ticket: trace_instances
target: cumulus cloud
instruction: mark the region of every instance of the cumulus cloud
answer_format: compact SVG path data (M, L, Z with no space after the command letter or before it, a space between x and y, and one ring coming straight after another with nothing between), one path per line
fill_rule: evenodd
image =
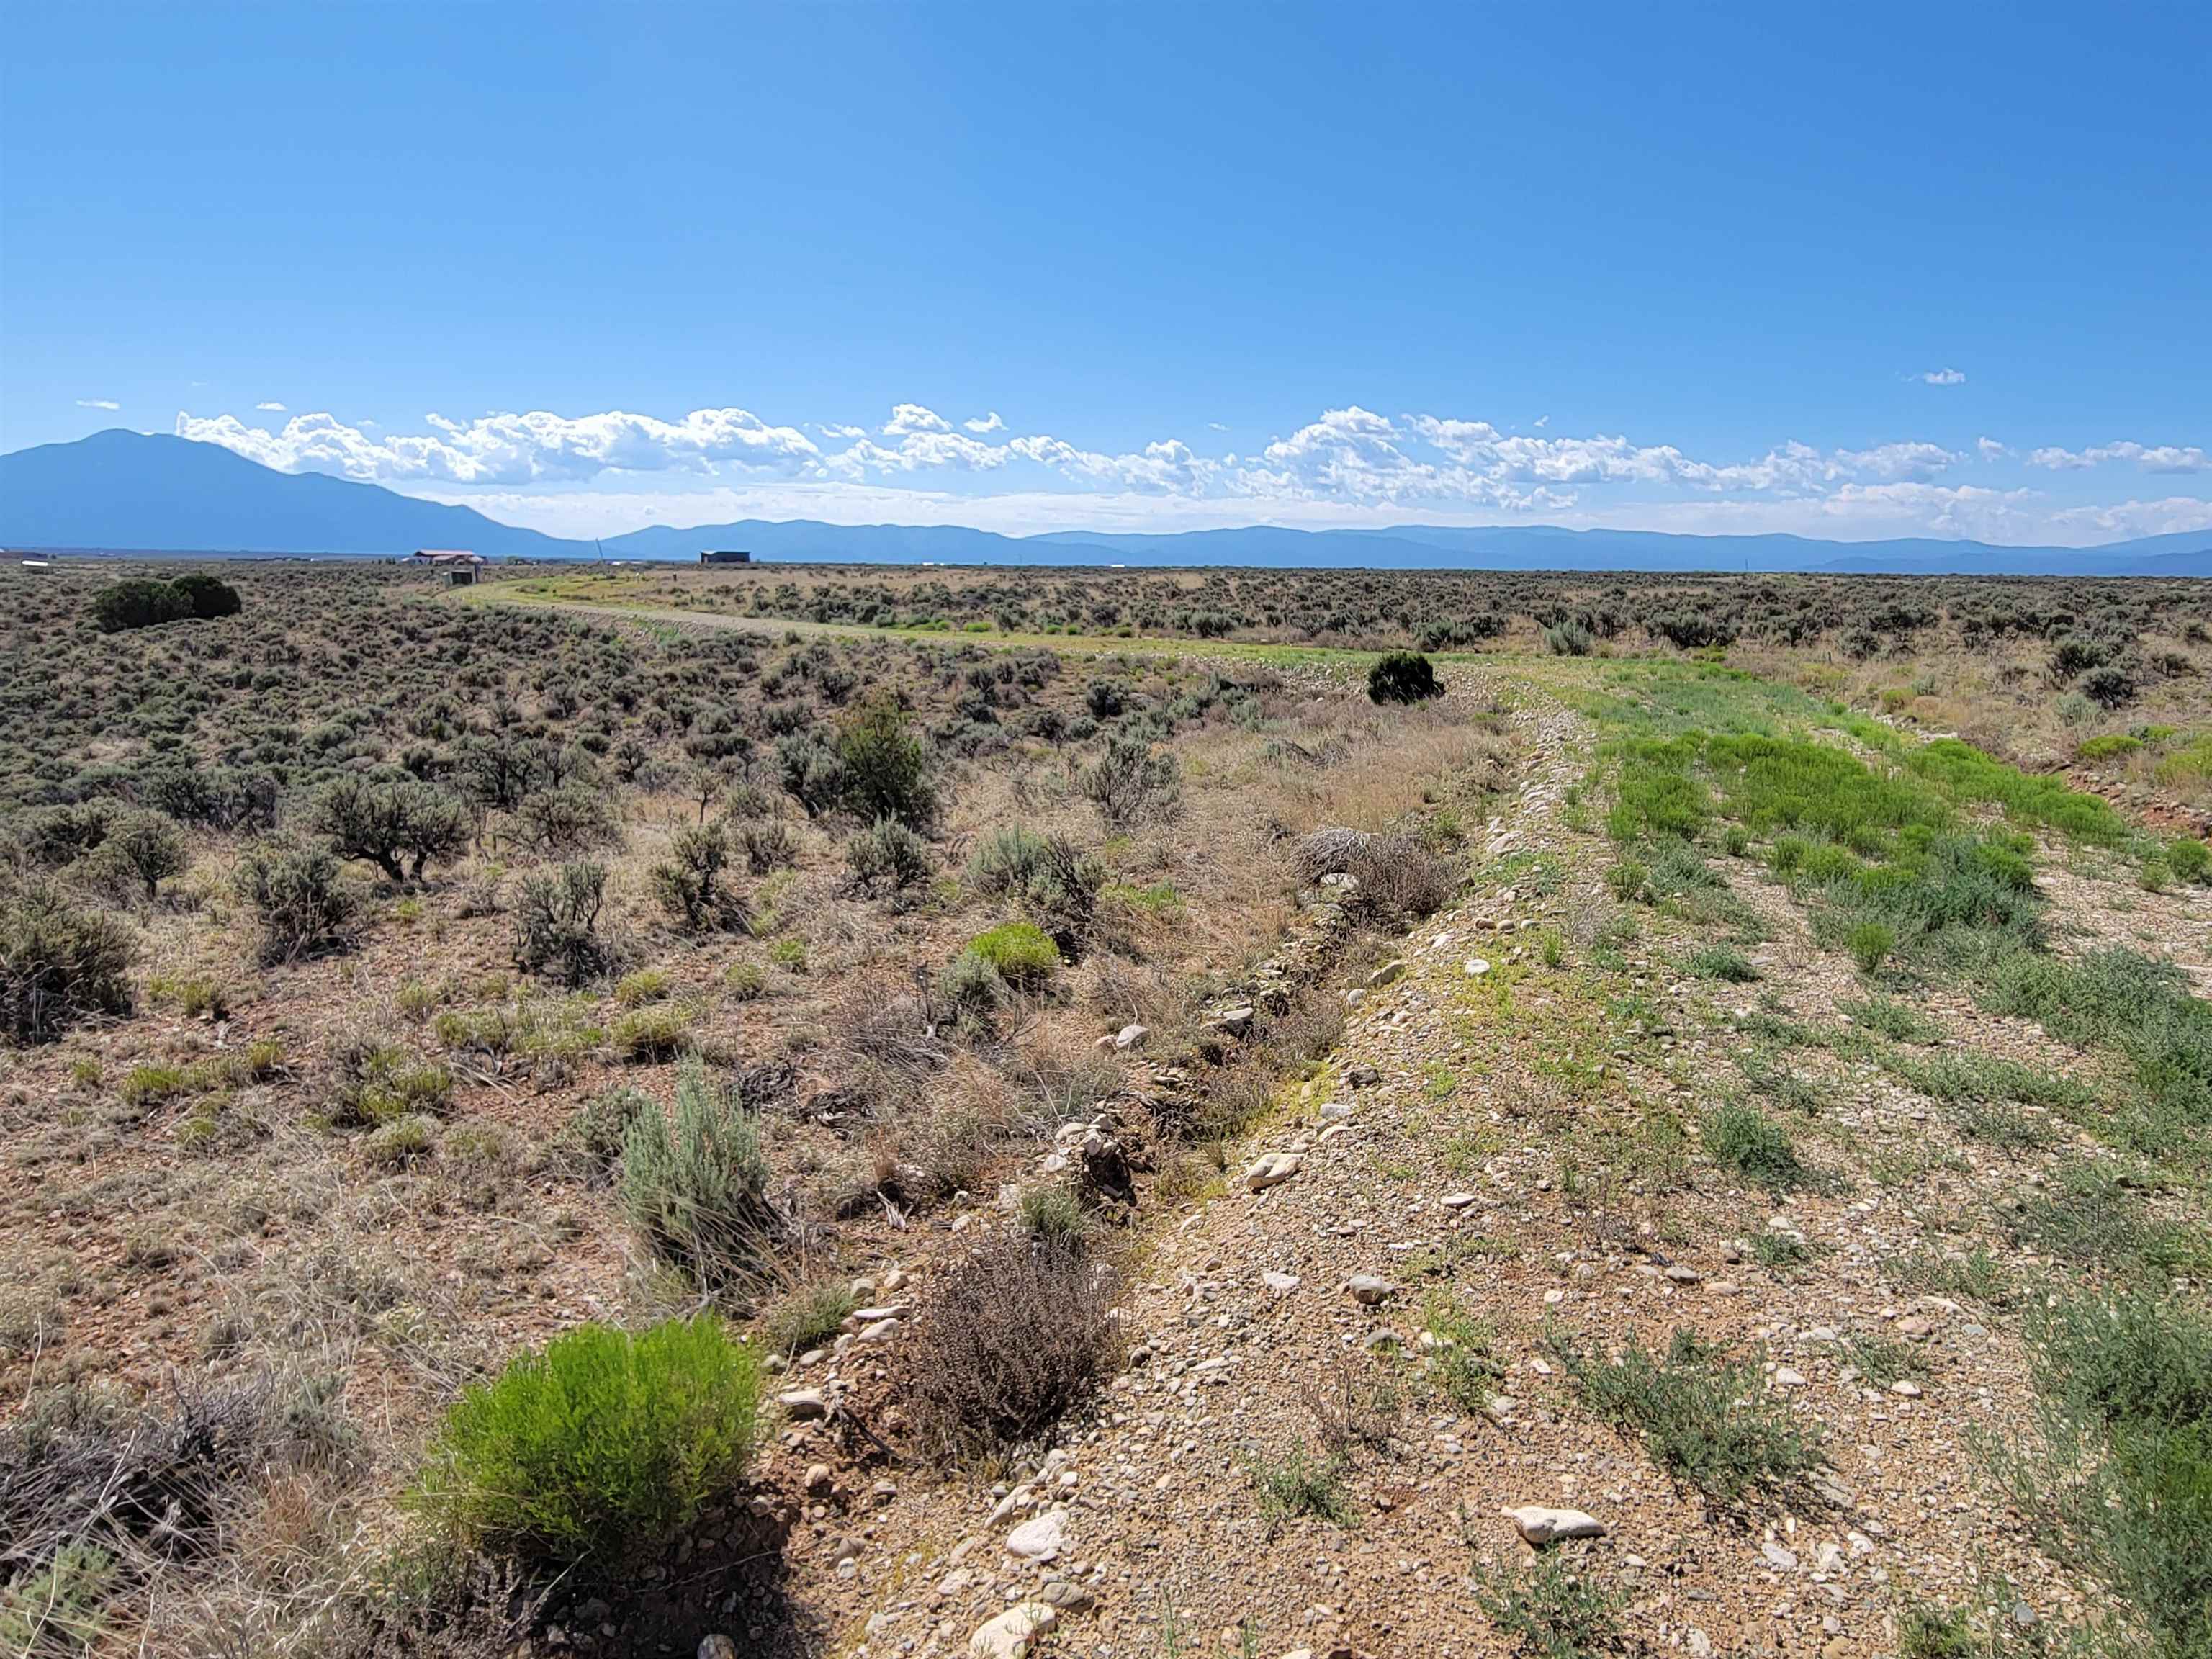
M119 404L114 400L100 398L82 398L76 400L77 407L106 411L113 411L119 409Z
M895 406L890 419L881 429L882 436L901 436L917 434L939 434L951 432L951 423L927 407L909 403L901 403Z
M203 418L179 411L174 428L178 436L215 442L279 470L323 471L360 480L388 483L423 479L463 483L521 483L549 479L583 480L607 470L644 471L727 465L744 470L793 472L819 459L819 447L793 427L770 425L743 409L698 410L673 422L621 411L569 418L543 411L490 415L462 423L433 413L425 418L431 433L376 437L325 412L295 416L278 431L248 427L231 415Z
M1968 377L1964 372L1948 367L1923 373L1919 377L1924 383L1932 386L1945 386L1964 384Z
M2110 460L2133 461L2145 472L2174 474L2212 471L2212 458L2200 447L2168 445L2146 446L2128 440L2076 451L2059 447L2038 447L2027 456L2029 465L2052 471L2088 470Z
M283 403L276 401L264 401L256 404L257 410L262 412L287 412L287 407Z
M279 470L319 471L454 496L543 501L737 490L825 503L798 515L838 518L841 510L896 520L880 502L944 503L1023 500L1026 514L1063 502L1072 522L1143 518L1134 502L1155 501L1163 520L1382 523L1441 516L1492 521L1540 514L1559 522L1783 526L1828 534L1929 533L2000 540L2075 539L2195 526L2187 499L2078 509L2079 489L2053 502L2035 491L1953 483L1954 468L2016 460L2011 447L1984 436L1963 453L1920 438L1824 447L1791 439L1747 457L1707 457L1626 434L1503 430L1490 420L1431 413L1389 414L1352 403L1329 409L1254 451L1201 453L1172 435L1127 449L1098 449L1051 433L1012 432L996 411L953 422L919 403L896 403L880 428L810 422L815 438L739 408L698 410L670 421L619 410L579 416L496 413L463 421L428 415L413 430L388 432L323 411L266 423L179 413L179 435L220 444ZM2026 459L2047 472L2129 462L2147 473L2209 471L2203 448L2118 442L2083 450L2039 448Z

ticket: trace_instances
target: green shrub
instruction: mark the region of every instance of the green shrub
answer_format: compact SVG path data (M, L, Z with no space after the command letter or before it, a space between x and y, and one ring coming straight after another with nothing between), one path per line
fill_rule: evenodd
M471 1387L448 1413L413 1492L415 1504L466 1547L533 1564L592 1563L603 1568L654 1553L741 1477L758 1441L761 1383L757 1358L708 1312L633 1335L598 1324L584 1325L555 1340L542 1353L517 1358L495 1381Z
M12 890L0 884L0 1035L18 1046L54 1041L70 1026L91 1017L127 1014L132 1005L127 975L134 951L130 934L121 922L100 912L80 908L52 886L38 883Z
M267 840L249 849L238 865L234 879L238 895L256 916L259 929L259 956L264 963L281 963L343 944L346 927L358 908L355 896L343 886L337 858L326 848Z
M682 829L672 837L670 858L650 866L647 878L657 902L681 928L693 932L742 926L744 908L742 900L724 884L732 851L728 831L720 823Z
M550 975L569 986L582 985L606 972L613 962L613 950L598 931L597 921L604 902L606 869L592 861L563 864L556 873L525 877L514 911L514 958L518 968Z
M2172 842L2166 848L2166 860L2175 877L2182 881L2199 884L2212 883L2212 846L2199 839L2185 837Z
M182 829L172 819L161 812L141 810L123 814L112 821L104 840L86 862L97 879L105 874L118 887L127 884L138 888L148 903L156 899L160 880L183 873L190 864L190 850Z
M555 1138L555 1155L559 1163L593 1185L605 1181L620 1161L631 1123L644 1114L659 1114L659 1105L640 1090L620 1085L592 1097L571 1115Z
M421 1059L396 1044L381 1042L368 1033L349 1033L334 1044L332 1054L337 1074L330 1120L340 1127L379 1126L410 1115L441 1115L451 1107L453 1079L447 1068Z
M794 935L776 939L769 947L768 955L771 963L795 975L805 975L808 970L808 952L805 940Z
M422 1114L410 1114L381 1124L367 1139L363 1151L370 1164L384 1169L403 1168L428 1158L437 1148L436 1121Z
M737 1001L743 1002L757 1000L765 993L766 976L760 965L749 962L738 962L731 964L724 975L724 986L729 995Z
M693 1047L692 1016L689 1008L672 1003L657 1003L631 1010L617 1017L610 1030L610 1042L621 1056L633 1061L662 1061Z
M1600 1583L1590 1571L1587 1557L1555 1547L1541 1551L1524 1567L1486 1565L1478 1558L1474 1572L1475 1601L1502 1637L1528 1659L1591 1659L1623 1650L1628 1645L1619 1617L1627 1601L1626 1594Z
M176 593L168 583L144 579L129 579L109 585L95 593L90 607L94 625L103 633L115 633L183 619L190 616L189 601Z
M1035 1239L1078 1245L1088 1236L1091 1224L1073 1189L1063 1182L1025 1187L1018 1200L1017 1216L1024 1230Z
M342 857L374 863L390 880L422 879L428 862L457 857L468 845L471 819L460 799L410 777L375 780L350 775L326 785L314 798L309 820L313 832L327 837Z
M1146 823L1172 820L1181 811L1181 767L1173 753L1154 748L1141 738L1118 730L1110 735L1097 762L1081 772L1079 781L1082 793L1092 803L1109 833L1126 834Z
M120 1577L113 1555L89 1544L73 1540L63 1545L41 1568L24 1572L0 1590L0 1651L43 1659L96 1652L108 1630L107 1605Z
M1547 650L1553 654L1579 657L1590 654L1595 646L1595 639L1590 630L1577 621L1570 618L1547 628L1543 635Z
M2116 1594L2117 1634L2157 1659L2199 1659L2212 1649L2212 1316L2189 1302L2136 1291L2076 1297L2032 1319L2030 1334L2043 1420L2041 1448L2015 1455L2008 1470L2015 1496L2060 1556L2085 1562Z
M763 1308L758 1317L759 1331L771 1350L794 1356L832 1340L842 1329L845 1320L860 1306L860 1299L846 1280L824 1279L795 1286L771 1298Z
M1870 996L1863 1000L1839 1002L1838 1011L1863 1028L1897 1042L1926 1045L1943 1041L1944 1029L1908 1005L1888 997Z
M1280 1457L1252 1456L1247 1460L1247 1471L1258 1496L1260 1510L1272 1532L1291 1519L1309 1516L1346 1528L1355 1524L1358 1517L1345 1485L1345 1467L1340 1458L1319 1456L1302 1446L1293 1445Z
M1766 1389L1756 1364L1730 1359L1685 1328L1676 1329L1663 1360L1632 1337L1618 1358L1607 1360L1553 1337L1550 1342L1587 1405L1601 1418L1640 1434L1651 1456L1675 1479L1725 1506L1788 1492L1824 1462L1817 1428L1801 1426L1780 1398Z
M1901 1659L1976 1659L1984 1651L1963 1612L1943 1605L1915 1601L1905 1607L1899 1617L1899 1652Z
M1886 923L1868 920L1853 924L1846 937L1847 947L1856 964L1863 974L1873 975L1880 969L1896 946L1896 934Z
M974 949L960 951L939 975L938 991L951 1004L956 1018L972 1027L985 1027L1006 998L1008 988L994 966Z
M967 872L968 884L979 894L1012 898L1066 952L1078 953L1094 925L1099 894L1105 883L1105 870L1097 860L1084 854L1063 836L1043 836L1017 824L996 830L983 840L971 858Z
M187 1091L189 1082L185 1068L172 1064L148 1063L133 1066L118 1086L118 1096L126 1105L142 1107L160 1104Z
M623 976L614 986L614 999L619 1007L629 1010L667 999L673 983L670 973L665 968L653 967L637 970Z
M1758 968L1740 951L1726 945L1712 945L1699 949L1690 957L1687 964L1691 972L1698 976L1738 983L1755 981L1761 977Z
M1805 1183L1808 1173L1800 1161L1787 1131L1750 1105L1731 1101L1719 1105L1706 1117L1702 1135L1705 1151L1718 1164L1771 1189L1785 1190Z
M213 619L242 612L242 600L234 588L209 573L194 571L178 576L168 584L172 592L183 607L185 614L198 619Z
M1647 866L1637 860L1623 858L1609 866L1606 873L1607 884L1615 897L1622 902L1632 902L1644 893L1650 878L1650 872Z
M931 866L928 845L918 833L896 819L884 817L858 832L847 842L846 855L855 887L870 893L888 892L897 904L928 881Z
M687 1059L679 1076L672 1121L657 1109L638 1113L625 1132L622 1194L628 1217L658 1255L708 1287L744 1279L756 1272L771 1245L775 1215L767 1195L770 1171L761 1146L757 1119L745 1109L737 1091L710 1078L702 1062Z
M1426 656L1415 652L1395 651L1384 653L1371 665L1368 678L1369 695L1374 702L1408 704L1441 696L1443 689L1437 678L1432 663Z
M914 829L926 828L937 816L937 801L927 752L894 695L885 691L847 714L838 724L835 751L841 774L837 799L842 808L869 823L888 818Z
M1003 924L974 938L966 949L986 963L1007 986L1017 990L1036 990L1046 985L1061 964L1057 947L1037 927L1026 921Z

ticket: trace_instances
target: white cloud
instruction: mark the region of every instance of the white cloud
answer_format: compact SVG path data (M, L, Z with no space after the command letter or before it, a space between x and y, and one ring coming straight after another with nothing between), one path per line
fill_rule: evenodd
M939 434L951 432L951 423L927 407L909 403L895 404L890 418L881 429L882 434L888 436L902 436L918 434Z
M2124 441L2078 451L2056 447L2039 447L2028 456L2029 465L2052 471L2088 470L2109 460L2133 461L2145 472L2176 474L2212 471L2212 459L2202 447L2166 445L2148 447L2132 441Z
M1949 367L1923 373L1919 377L1927 385L1944 386L1965 384L1968 376L1963 372Z
M82 398L76 400L77 407L106 411L113 411L119 409L119 404L114 400L100 398Z
M257 410L262 412L287 412L287 406L280 401L264 401L256 404Z
M2212 501L2193 497L2170 497L2154 501L2133 501L2106 506L2084 506L2063 509L2051 515L2051 525L2069 542L2079 538L2076 532L2088 532L2088 540L2136 538L2170 533L2212 530Z
M954 423L920 404L897 403L878 430L837 423L776 424L741 408L697 410L671 421L617 410L580 416L494 413L462 422L429 415L414 432L388 432L315 412L258 426L229 415L177 416L179 435L222 445L280 470L323 471L452 499L526 502L534 522L564 515L605 531L632 526L592 502L744 498L758 514L900 522L981 522L995 514L1032 528L1270 522L1522 521L1743 530L1778 528L1840 538L1920 533L2011 541L2088 540L2195 526L2191 498L2086 507L2080 487L2055 495L1947 482L1967 461L2017 464L2012 447L1986 436L1965 453L1920 438L1824 448L1791 439L1746 459L1710 458L1622 434L1504 431L1487 420L1424 413L1390 415L1347 403L1253 450L1200 453L1177 437L1161 436L1126 449L1096 448L1048 433L1012 433L996 412ZM2202 447L2122 443L2087 449L2040 448L2027 459L2047 472L2126 461L2148 472L2211 471Z
M583 480L606 470L647 471L728 465L748 470L794 471L820 458L818 447L793 427L770 426L746 410L732 409L696 410L674 423L620 411L570 418L544 412L489 415L463 424L432 413L425 418L432 434L374 438L324 412L294 416L277 432L248 427L230 415L204 419L179 411L176 435L218 443L278 470L319 471L378 483L428 478L459 483L520 483L548 477Z

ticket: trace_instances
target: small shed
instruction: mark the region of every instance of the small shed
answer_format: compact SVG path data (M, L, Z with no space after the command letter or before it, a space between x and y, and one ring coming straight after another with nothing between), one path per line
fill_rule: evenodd
M728 565L748 564L751 562L750 550L702 550L699 554L699 562L703 565Z

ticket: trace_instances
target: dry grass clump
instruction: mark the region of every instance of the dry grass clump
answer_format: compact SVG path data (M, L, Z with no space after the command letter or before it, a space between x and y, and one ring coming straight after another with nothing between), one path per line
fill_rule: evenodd
M1119 1273L1073 1240L1003 1230L992 1235L970 1255L935 1275L935 1287L915 1316L904 1348L901 1393L917 1439L933 1456L956 1462L1012 1447L1043 1431L1090 1394L1118 1361L1122 1337L1115 1309Z

